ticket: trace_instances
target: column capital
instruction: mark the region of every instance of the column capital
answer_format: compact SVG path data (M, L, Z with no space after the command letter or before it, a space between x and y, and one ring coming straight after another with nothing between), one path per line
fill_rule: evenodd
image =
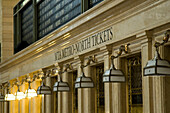
M143 40L144 37L148 39L152 38L153 34L153 31L150 31L147 30L140 32L136 34L136 38L142 38Z
M104 56L112 54L112 45L105 45L104 47L103 45L100 49L100 51L102 51Z

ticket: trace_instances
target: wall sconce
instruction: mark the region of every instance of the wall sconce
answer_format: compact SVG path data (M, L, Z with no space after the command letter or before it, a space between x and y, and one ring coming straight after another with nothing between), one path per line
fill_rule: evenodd
M15 100L15 96L14 95L9 93L10 88L8 87L10 87L10 83L8 81L6 88L7 86L7 94L5 96L5 101L8 101Z
M162 43L156 42L155 42L154 46L156 49L155 55L153 59L148 61L145 67L144 68L144 76L161 76L161 75L165 76L170 75L170 63L167 61L163 59L161 59L160 55L158 51L159 51L159 47L163 45L168 42L170 35L170 30L167 30L163 39L163 42Z
M86 77L84 73L83 68L91 64L89 63L91 62L95 62L95 57L93 56L94 57L90 56L89 55L88 61L86 65L81 65L81 69L82 73L80 76L80 77L77 78L75 82L75 88L93 88L94 86L94 85L93 81L91 77Z
M51 77L49 76L51 72L51 70L48 70L46 74L46 75L45 77L43 72L39 74L42 76L40 77L42 80L41 86L38 87L37 92L38 95L51 95L52 93L52 91L50 87L45 85L43 81L43 79L48 78L46 77Z
M54 69L52 70L56 72L54 73L58 73L58 81L54 84L53 89L53 91L62 92L66 92L70 91L70 88L68 83L67 82L63 82L61 77L62 73L67 72L67 69L72 69L70 64L67 64L64 71L63 72L59 70L59 71L56 69Z
M25 98L29 98L37 96L37 94L35 90L31 88L31 85L30 84L34 81L35 81L36 76L34 76L32 81L31 82L31 78L30 75L27 79L26 77L26 81L27 81L29 85L27 90L25 92Z
M4 102L5 100L5 96L3 94L3 88L1 84L0 87L0 91L1 89L0 96L0 102Z
M18 79L15 83L16 86L17 84L18 89L16 93L15 94L15 100L19 100L25 98L25 96L23 92L20 92L20 88L19 88L22 84L19 83L19 81Z
M111 55L111 66L109 70L106 70L104 74L103 75L103 80L104 84L106 82L125 82L125 76L122 71L115 68L114 63L114 59L119 57L120 55L121 57L122 52L128 53L128 46L131 44L126 44L128 45L124 45L120 46L119 51L117 56Z
M5 100L8 101L15 100L15 96L13 94L9 94L9 93L5 95Z

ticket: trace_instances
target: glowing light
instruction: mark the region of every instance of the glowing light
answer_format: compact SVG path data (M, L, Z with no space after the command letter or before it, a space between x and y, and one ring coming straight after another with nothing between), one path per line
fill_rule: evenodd
M15 94L15 99L18 100L25 98L25 96L23 92L21 92L17 91Z
M25 93L25 98L29 98L37 96L37 94L35 90L33 89L27 89Z
M8 101L15 100L15 96L12 94L6 94L5 96L5 100Z

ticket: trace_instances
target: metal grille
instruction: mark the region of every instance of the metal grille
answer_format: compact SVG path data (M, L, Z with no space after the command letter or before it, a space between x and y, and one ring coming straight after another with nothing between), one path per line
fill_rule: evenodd
M74 81L76 81L77 75L77 71L74 71L73 74L73 83L72 81L73 85L72 83L73 89L73 113L78 113L78 91L74 86L74 84L75 86Z
M136 57L129 58L128 61L128 96L129 100L128 104L129 108L129 113L142 113L142 103L143 105L142 98L142 72L141 67L142 69L141 64L141 57L139 56L134 56Z
M104 113L105 110L104 109L105 104L104 100L105 102L104 97L104 85L103 80L104 66L102 65L98 66L96 68L96 88L97 92L96 90L97 94L97 113Z

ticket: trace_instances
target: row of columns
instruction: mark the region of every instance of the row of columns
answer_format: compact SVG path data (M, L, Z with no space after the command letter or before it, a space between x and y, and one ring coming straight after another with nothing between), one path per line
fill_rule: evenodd
M169 80L170 82L170 78L166 77L144 77L144 75L142 79L143 83L143 113L166 113L170 112L170 108L168 107L170 99L168 92L170 92L168 88L170 85ZM126 96L126 83L106 83L104 84L105 90L105 113L127 113ZM28 110L30 112L28 113L53 113L54 108L52 108L52 96L45 96L44 106L46 106L41 111L42 98L38 96L31 99L31 104L31 109L27 110L25 108L30 105L23 104L28 100L20 100L20 107L18 105L18 101L11 101L10 104L10 113L27 113ZM94 103L95 103L95 93L93 89L87 88L85 89L78 89L78 113L96 113L95 109L96 107ZM72 93L70 92L58 92L58 113L72 113L73 111L73 102ZM141 47L142 69L143 69L149 59L153 58L153 53L151 35L145 35L139 38L142 38ZM106 70L110 68L110 61L109 57L112 52L106 49L103 57L104 61L104 70ZM73 86L70 84L73 84L73 79L71 74L67 72L65 73L64 73L62 77L64 81L69 83L71 91L73 91ZM93 78L94 77L90 66L88 66L84 68L85 75ZM0 103L0 109L1 107L0 113L8 113L8 107L7 103L4 104ZM124 65L120 65L120 59L116 59L115 64L116 68L123 68ZM40 86L40 82L36 82L32 83L32 88L38 89L36 88ZM46 85L52 87L51 80L51 78L47 78L46 81ZM77 75L79 76L81 75L80 62L77 67ZM12 92L16 92L16 88L13 88ZM167 55L170 56L170 53L166 52L165 54L169 54ZM23 89L27 89L25 87L25 85ZM4 111L2 111L2 108L4 108ZM170 48L167 49L163 51L166 51ZM16 108L20 108L20 109L16 109ZM86 59L85 62L86 64Z
M169 112L170 108L168 106L167 101L170 101L170 97L169 97L167 92L170 92L166 87L170 86L169 81L170 81L168 77L146 77L142 76L142 80L143 100L143 113L165 113ZM126 83L106 83L104 84L105 90L105 113L126 113L128 112L126 90ZM93 90L89 88L85 89L78 89L78 113L95 113L95 102L94 95L95 97ZM140 52L141 50L142 70L146 64L148 60L152 59L154 55L151 51L155 51L152 48L152 43L153 43L151 39L152 35L145 33L147 34L137 38L142 38ZM67 96L71 93L59 93L58 100L59 109L58 107L59 112L57 113L72 113L72 103L68 103L73 101L72 100L71 96ZM108 54L104 54L104 70L108 70L110 67L110 61L109 57L111 52L107 51L105 52ZM120 65L120 59L116 59L115 62L115 66L118 68L125 68L125 65ZM84 69L85 75L89 76L93 74L91 74L90 66L88 66ZM66 82L70 80L70 78L66 72L63 76L63 77ZM78 76L81 75L81 70L78 65Z

